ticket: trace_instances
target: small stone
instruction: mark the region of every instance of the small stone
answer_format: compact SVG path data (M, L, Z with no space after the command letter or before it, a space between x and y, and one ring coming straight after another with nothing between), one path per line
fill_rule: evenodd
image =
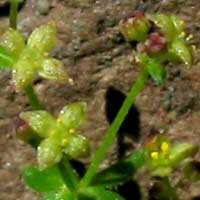
M39 14L43 15L47 15L50 9L51 5L50 1L48 0L38 0L37 3L37 10L39 13Z
M5 6L8 2L8 0L0 0L0 7L1 7Z

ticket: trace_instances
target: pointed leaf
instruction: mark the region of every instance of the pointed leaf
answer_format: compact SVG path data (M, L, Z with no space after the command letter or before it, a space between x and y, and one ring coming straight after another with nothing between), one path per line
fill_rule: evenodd
M50 135L51 131L52 128L55 127L57 122L56 121L53 117L53 116L48 113L49 112L44 111L40 110L42 111L32 111L24 112L20 114L20 118L27 122L32 129L36 132L37 132L39 136L44 137L48 137Z
M185 24L185 22L179 17L175 15L172 15L170 16L173 23L176 31L175 31L178 38L184 38L186 34L185 33L185 27L186 29Z
M19 57L20 54L25 47L25 42L23 37L19 32L15 30L10 28L1 36L0 41L0 46L4 47L15 59Z
M0 69L8 68L12 68L13 63L13 59L11 55L10 56L10 52L9 54L6 49L0 46Z
M140 61L146 68L151 77L156 83L156 84L160 85L164 83L165 82L167 73L164 67L155 59L151 58L145 54L139 54L138 57Z
M38 51L34 49L26 48L25 48L20 55L19 59L17 61L13 66L14 70L13 71L13 78L15 85L18 90L24 90L28 85L32 83L37 74L37 67L38 69L41 65L42 57Z
M192 63L192 56L189 48L186 44L184 40L180 39L177 39L173 41L171 45L170 51L176 55L179 59L187 65L191 65Z
M40 169L44 169L52 166L60 161L62 157L62 151L60 143L60 139L59 141L56 137L50 137L42 141L37 150L37 157Z
M64 182L57 167L55 166L52 167L44 170L39 170L38 167L32 166L30 166L25 169L23 173L23 177L27 185L38 192L47 192L59 190L65 186Z
M65 70L62 62L56 59L52 58L47 58L49 59L45 59L42 64L42 68L39 70L39 74L43 77L47 79L59 81L64 82L66 82L68 79L69 78L66 71Z
M145 165L146 161L146 150L144 149L142 149L135 152L128 158L124 160L120 161L114 165L98 173L94 178L92 182L93 185L110 186L116 186L121 184L125 182L131 178L138 169Z
M197 153L199 148L198 147L198 146L192 144L186 143L178 143L180 144L175 144L171 149L170 155L170 159L169 162L171 166L175 167L179 165L181 161L182 162L185 159L193 156Z
M103 189L105 188L99 187L90 187L85 189L83 189L85 190L81 192L78 197L78 200L125 200L125 199L115 192L110 191Z
M16 88L16 90L24 90L30 83L31 85L33 81L36 75L36 74L35 70L28 65L26 61L22 60L19 60L14 66L14 68L12 72L13 82Z
M174 25L170 16L162 14L156 14L151 16L152 20L161 30L163 34L167 37L168 41L172 41L174 39L175 33L175 29Z
M85 118L86 107L86 103L82 102L78 102L80 103L74 103L66 106L62 109L58 118L58 122L63 124L67 129L74 129L79 128L79 127L83 122Z
M54 22L51 22L46 25L40 26L41 27L35 29L30 36L27 43L28 46L34 49L36 49L42 53L49 53L56 44L56 27Z

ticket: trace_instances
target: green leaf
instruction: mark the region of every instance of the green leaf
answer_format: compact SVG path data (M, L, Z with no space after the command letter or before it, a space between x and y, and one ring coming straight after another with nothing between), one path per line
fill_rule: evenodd
M83 189L85 190L81 192L78 197L78 200L125 200L125 199L115 192L110 191L103 189L105 188L99 187L90 187L85 189Z
M170 16L172 21L174 25L174 27L176 30L176 34L178 38L184 38L186 34L185 33L185 27L186 29L184 21L179 17L175 15L172 15Z
M13 63L13 59L11 55L10 56L10 52L9 54L6 49L0 46L0 69L11 68L12 68Z
M156 15L152 15L151 17L153 21L161 30L163 34L167 37L168 41L172 41L174 39L175 35L175 28L172 20L170 16L162 14L154 14Z
M112 166L98 173L94 178L92 182L92 185L111 186L116 186L125 182L133 176L136 171L144 165L145 165L146 161L146 150L144 149L142 149L135 152L128 158L119 162Z
M23 37L22 34L15 30L10 28L1 36L0 41L0 46L4 48L11 54L13 58L17 59L22 51L25 47L25 42Z
M170 155L170 159L169 162L171 166L176 167L180 164L180 162L187 158L194 156L198 151L198 146L192 144L184 143L177 143L179 144L175 144L171 149Z
M167 73L166 70L156 59L152 58L151 58L145 54L139 54L138 57L139 59L142 64L143 65L144 65L151 77L156 83L156 84L160 85L164 83L165 82Z
M72 194L69 190L65 189L63 189L63 190L55 192L45 193L42 198L42 200L75 200Z
M48 53L55 47L56 43L56 26L54 22L51 22L46 25L40 26L40 27L35 29L30 36L27 43L28 47L35 49L36 49L40 52L46 54L44 53Z
M66 128L67 129L75 129L80 127L80 126L83 122L85 118L86 107L86 103L82 102L78 102L80 103L73 103L64 107L61 111L57 121L60 123L62 123Z
M70 138L70 141L65 149L63 150L66 154L75 159L80 158L86 157L89 153L89 143L88 138L87 140L84 136L80 135L75 135Z
M179 59L181 61L185 63L183 64L190 65L192 64L192 56L189 48L183 39L175 39L172 43L170 48L170 52L174 53Z
M44 139L38 147L37 152L37 157L40 169L44 169L49 167L52 166L60 161L62 157L62 150L61 146L60 141L57 137L56 139L56 135L55 135L45 139Z
M13 80L17 90L24 90L30 84L32 84L32 82L35 78L37 74L37 67L38 69L41 65L42 57L37 50L28 48L25 48L21 53L19 59L14 63L13 68Z
M14 64L14 68L12 72L12 74L13 82L16 88L16 90L24 90L30 83L31 85L33 81L36 75L36 74L35 70L28 65L24 60L19 60L18 62Z
M51 129L55 127L56 127L56 123L57 123L55 119L54 119L52 115L45 111L41 111L43 110L39 111L33 111L23 112L20 114L20 118L27 122L32 129L36 132L37 132L39 136L44 137L48 137L51 133Z
M64 180L67 187L72 191L76 190L80 179L76 171L72 166L69 161L67 156L63 156L63 158L61 162L59 163L58 164L59 169L61 174L62 174L63 180Z
M42 64L42 68L39 71L39 75L47 79L59 81L64 82L66 82L69 78L66 71L65 70L62 62L56 59L52 58L47 58L49 59L45 59Z
M63 180L57 167L58 166L54 166L50 168L43 170L38 169L38 167L32 166L25 168L24 172L23 173L23 177L27 185L38 192L47 192L56 191L64 187L65 187L64 181Z

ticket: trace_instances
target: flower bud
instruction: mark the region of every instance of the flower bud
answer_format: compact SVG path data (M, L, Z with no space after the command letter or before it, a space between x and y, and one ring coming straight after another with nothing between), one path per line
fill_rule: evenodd
M121 21L119 27L120 25L120 30L123 35L124 36L126 40L131 41L143 41L147 38L147 34L148 34L150 28L150 24L148 20L145 15L141 12L140 11L136 11L132 16L126 19Z

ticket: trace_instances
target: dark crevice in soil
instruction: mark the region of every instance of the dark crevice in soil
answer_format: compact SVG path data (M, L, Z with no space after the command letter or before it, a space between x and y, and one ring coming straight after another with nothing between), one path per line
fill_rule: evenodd
M121 195L127 200L133 200L133 199L137 200L141 200L142 195L141 197L141 195L140 188L137 182L133 180L131 180L127 182L121 186L119 186L118 190Z
M133 140L138 141L140 137L140 114L137 108L133 105L121 126L119 130L118 141L118 157L119 159L123 158L125 154L127 149L128 149L126 144L125 143L125 137L127 136ZM124 95L120 90L118 90L111 86L111 87L108 88L106 95L106 114L108 122L111 124L115 118L124 101L126 97L125 93Z

